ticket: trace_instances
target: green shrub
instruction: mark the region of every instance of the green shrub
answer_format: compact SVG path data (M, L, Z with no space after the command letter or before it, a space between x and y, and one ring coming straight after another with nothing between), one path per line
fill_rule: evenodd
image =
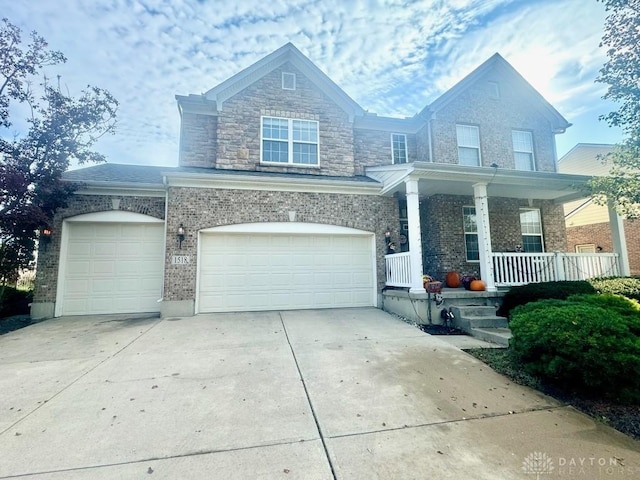
M29 304L32 300L32 291L18 290L14 288L6 286L0 286L0 318L3 318L15 315L25 314L29 314Z
M512 287L504 296L498 314L506 317L510 317L512 311L515 307L539 300L544 299L565 299L569 296L575 294L586 294L595 293L595 289L589 282L583 281L560 281L558 282L553 282L533 283L521 286Z
M589 280L590 283L598 293L606 293L622 295L628 298L640 301L640 277L609 277L605 278L598 278Z
M640 316L633 304L614 296L587 295L573 297L569 300L543 300L518 307L512 313L510 327L513 335L510 346L516 359L523 363L527 371L553 383L562 384L592 395L609 397L627 401L640 401Z

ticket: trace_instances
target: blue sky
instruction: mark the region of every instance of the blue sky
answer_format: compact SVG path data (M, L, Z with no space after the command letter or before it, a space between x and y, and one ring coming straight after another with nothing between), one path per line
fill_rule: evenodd
M96 146L111 162L176 166L178 157L179 115L174 98L175 94L203 93L286 43L291 41L362 107L379 115L405 117L414 115L497 51L574 125L556 140L560 157L577 143L614 143L621 140L621 134L597 119L616 107L602 100L605 85L593 83L605 59L605 51L599 46L605 14L603 5L595 0L289 0L64 0L0 0L0 13L26 32L35 30L47 39L51 47L62 51L68 58L68 63L48 69L48 76L62 75L62 84L74 95L89 83L109 90L120 102L118 129L116 136L102 139Z

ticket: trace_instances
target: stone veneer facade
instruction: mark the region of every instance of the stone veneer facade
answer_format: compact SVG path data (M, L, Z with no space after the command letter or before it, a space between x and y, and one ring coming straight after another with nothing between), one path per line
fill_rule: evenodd
M433 144L433 161L437 163L458 164L456 124L479 126L479 134L482 166L488 167L495 163L499 168L514 169L515 165L512 137L512 130L528 131L532 133L536 171L556 172L555 140L551 125L538 101L532 102L530 93L518 82L504 82L500 68L491 71L441 109L431 121L431 132ZM493 94L493 84L497 84L500 92L497 98ZM420 138L427 137L421 134Z

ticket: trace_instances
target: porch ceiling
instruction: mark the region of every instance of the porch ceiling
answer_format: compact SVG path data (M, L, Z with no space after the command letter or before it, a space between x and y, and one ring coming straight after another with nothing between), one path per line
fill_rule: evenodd
M500 197L551 200L559 204L586 197L580 189L591 177L587 176L546 172L530 172L489 167L468 167L457 165L417 162L409 164L367 168L366 175L383 183L383 195L391 195L397 192L405 193L405 180L410 179L418 180L420 197L424 197L438 194L461 195L473 195L473 185L479 183L487 184L488 197Z

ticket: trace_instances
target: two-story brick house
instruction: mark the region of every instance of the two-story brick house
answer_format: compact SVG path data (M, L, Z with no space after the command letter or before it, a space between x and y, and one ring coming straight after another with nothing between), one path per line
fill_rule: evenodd
M404 250L411 292L422 292L422 272L441 278L448 270L481 274L489 289L496 288L492 255L523 247L525 251L566 251L566 239L562 203L580 196L576 191L584 176L556 174L555 134L562 133L570 124L501 57L496 54L417 115L404 119L382 117L365 111L290 43L202 95L176 96L181 118L179 167L174 168L105 164L66 173L66 180L83 183L68 207L58 213L51 238L40 251L33 311L35 318L88 313L160 312L165 316L224 311L311 308L379 305L388 272L384 261L390 239Z

